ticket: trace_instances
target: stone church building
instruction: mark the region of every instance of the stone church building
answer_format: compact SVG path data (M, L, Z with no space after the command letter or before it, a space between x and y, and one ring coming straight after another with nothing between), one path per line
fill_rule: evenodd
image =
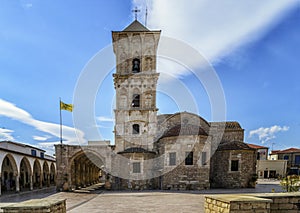
M156 103L156 91L159 74L156 69L157 57L157 52L161 31L151 31L139 22L135 20L122 31L112 31L113 48L116 60L116 71L113 75L114 85L116 93L115 121L114 134L114 145L107 143L91 143L85 146L63 145L56 145L57 169L57 188L61 189L63 185L69 190L99 182L99 177L105 176L102 181L110 181L112 189L134 189L138 190L147 189L194 190L200 190L214 187L233 188L248 187L252 185L256 164L256 157L255 150L249 147L244 141L244 131L238 122L209 122L198 115L187 112L180 112L173 114L164 114L158 115L158 109Z

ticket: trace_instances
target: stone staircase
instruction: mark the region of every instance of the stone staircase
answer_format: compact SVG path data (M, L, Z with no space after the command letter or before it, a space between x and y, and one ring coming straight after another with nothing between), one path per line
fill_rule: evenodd
M98 184L94 184L90 186L81 188L79 189L74 189L73 192L78 193L93 193L97 191L98 190L103 189L104 185L104 183L96 183Z

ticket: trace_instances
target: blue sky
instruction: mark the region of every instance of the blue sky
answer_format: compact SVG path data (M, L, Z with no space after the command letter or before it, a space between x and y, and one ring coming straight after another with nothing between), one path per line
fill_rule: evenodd
M49 151L53 151L53 144L59 142L59 96L65 103L72 103L76 84L84 67L93 56L111 43L111 31L123 29L134 20L131 10L137 5L142 11L138 19L143 23L146 4L148 8L148 28L153 29L162 29L162 35L178 39L196 49L211 63L221 82L226 99L226 119L239 121L245 131L245 142L271 146L274 142L274 149L282 149L290 147L299 147L300 117L300 76L299 72L300 62L300 4L298 0L268 1L263 2L246 0L242 2L232 1L221 2L205 0L201 1L191 0L188 5L182 0L92 1L47 1L29 0L19 1L1 0L0 10L0 139L16 141L36 145ZM84 132L78 136L89 140L112 139L114 92L111 74L113 69L102 83L97 94L95 116L101 136ZM158 72L166 70L169 75L179 80L191 93L195 99L200 115L208 121L212 121L211 108L207 91L195 80L195 76L180 68L161 61L158 66ZM193 111L187 107L178 107L176 99L169 94L160 93L157 100L160 113L173 113L179 110ZM71 112L63 111L64 139L66 143L77 143ZM176 88L176 81L168 79L160 81L159 88Z

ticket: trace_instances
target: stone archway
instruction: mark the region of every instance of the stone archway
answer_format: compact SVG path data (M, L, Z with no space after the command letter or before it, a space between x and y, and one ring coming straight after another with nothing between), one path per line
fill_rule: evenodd
M47 162L45 161L44 160L43 166L43 170L42 174L43 172L42 185L43 187L48 186L50 186L50 170Z
M33 188L41 188L42 186L42 178L41 174L42 172L40 162L37 160L34 161L33 170Z
M17 187L18 176L18 171L16 162L14 158L11 154L7 154L4 158L2 164L1 172L2 176L2 192L5 193L13 191L19 191L19 189Z
M31 185L32 180L31 175L32 177L32 173L29 160L25 157L23 157L20 163L20 179L19 177L20 191L32 190L32 183Z
M83 151L81 150L73 156L70 162L71 170L70 168L71 174L70 180L71 182L71 189L75 189L88 186L97 183L99 183L101 178L103 174L103 172L101 169L103 165L103 161L94 153L90 151Z
M50 168L50 185L55 185L56 174L55 167L54 163L52 161Z

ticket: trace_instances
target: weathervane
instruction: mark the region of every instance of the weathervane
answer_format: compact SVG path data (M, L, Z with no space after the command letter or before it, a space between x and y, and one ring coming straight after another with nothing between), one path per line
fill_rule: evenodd
M134 10L131 11L135 13L135 20L137 20L137 13L140 12L139 8L138 10L136 6Z

